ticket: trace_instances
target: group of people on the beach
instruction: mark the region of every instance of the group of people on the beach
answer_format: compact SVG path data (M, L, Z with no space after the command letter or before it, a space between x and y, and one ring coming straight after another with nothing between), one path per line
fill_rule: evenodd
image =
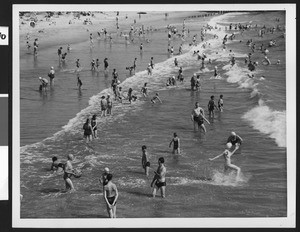
M119 196L117 187L112 181L113 176L107 167L99 180L103 187L103 194L109 217L116 218L116 204ZM241 137L232 131L226 142L225 150L219 155L208 159L211 161L223 156L225 171L235 171L237 180L241 172L241 168L231 163L231 156L236 153L243 141ZM70 153L65 164L58 161L57 157L52 158L51 170L63 173L63 177L67 190L75 191L71 177L75 177L80 178L81 172L73 168L72 163L74 156ZM159 189L163 198L166 196L166 169L164 156L158 159L158 167L154 173L150 186L154 188L152 194L154 198ZM128 89L127 96L123 97L121 82L118 77L118 73L115 68L112 73L112 79L111 88L114 95L114 100L121 102L126 99L131 103L139 98L136 93L135 95L132 88ZM191 119L194 125L194 130L202 130L205 134L206 130L204 123L211 124L205 115L204 109L200 107L199 102L196 102L191 114ZM82 128L85 140L89 142L97 138L97 115L95 114L91 118L87 118ZM104 117L112 114L113 100L108 92L106 96L102 95L99 103L100 107L99 112L100 117ZM217 104L215 104L215 97L212 95L207 105L209 118L215 118L215 109L223 112L224 107L223 94L221 94ZM251 39L246 43L252 51L245 60L245 64L247 64L250 71L254 71L257 63L251 59L256 49L255 44ZM146 176L149 176L150 164L150 159L147 150L147 145L142 145L142 166ZM172 153L180 155L181 142L176 132L168 145L170 148L173 144ZM199 91L201 86L199 74L195 73L191 78L191 90L195 90ZM230 23L229 30L239 30L243 32L252 28L251 26L239 24L234 25ZM271 63L267 56L269 51L262 45L260 49L265 56L263 63L270 65ZM204 62L207 57L205 53L200 54L197 50L194 53L202 63L202 68L205 68ZM99 59L93 59L91 62L91 71L99 71ZM141 97L148 98L147 81L142 87L140 91ZM173 35L177 33L176 29L169 26L168 37L168 48ZM237 34L233 33L230 37L226 36L221 41L224 50L229 39L233 40ZM48 85L48 79L39 77L41 83L40 90L46 90ZM61 46L58 50L59 61L64 62L67 53L64 53ZM154 60L152 56L150 62L147 68L148 75L153 75L152 71L154 68ZM169 86L176 85L176 76L168 77L166 85ZM53 67L51 67L48 75L50 79L50 84L54 83L55 72ZM156 92L154 96L150 98L152 104L158 102L163 103L159 97L159 93ZM128 36L131 36L135 33L145 34L144 29L136 30L132 26ZM177 81L183 82L183 68L179 66ZM236 65L236 58L230 49L230 62L231 66ZM104 71L108 73L109 67L108 62L108 58L104 58ZM135 57L133 65L125 68L131 71L135 71L137 59ZM197 46L196 35L194 35L191 42L192 46ZM201 30L201 41L203 42L205 38L206 30ZM76 67L79 74L80 60L76 59ZM276 41L273 40L269 42L269 47L276 46ZM259 37L260 35L269 31L264 27L259 33ZM215 77L219 75L216 65L213 72ZM36 47L34 55L37 55L37 50L38 44L36 38L34 47ZM174 66L178 68L178 59L174 58ZM78 85L81 88L82 83L77 73ZM107 32L106 29L97 35L100 37L102 33L106 36ZM171 46L167 51L173 54L174 50ZM92 32L90 35L90 44L93 44ZM185 19L183 25L183 34L185 34ZM179 54L182 54L182 43L179 49ZM140 46L140 51L144 50L142 42ZM206 29L210 30L213 28L208 25ZM213 37L218 40L218 35ZM275 30L269 30L273 34ZM209 58L209 64L213 63ZM70 51L69 44L67 50Z

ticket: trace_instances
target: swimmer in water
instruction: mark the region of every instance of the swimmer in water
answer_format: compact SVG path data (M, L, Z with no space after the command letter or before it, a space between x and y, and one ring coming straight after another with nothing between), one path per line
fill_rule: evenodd
M173 153L174 155L176 151L179 156L180 152L180 140L177 135L177 133L174 133L173 137L169 145L170 148L173 143Z
M58 173L63 171L64 167L64 164L59 162L56 156L52 157L52 162L50 170L54 172L52 173L57 172L58 172Z
M96 115L93 115L91 121L91 123L93 134L92 134L94 138L97 138L97 122Z
M92 133L93 131L89 117L88 119L87 117L86 121L83 126L84 134L84 139L85 137L87 144L90 141L92 141Z
M213 158L209 158L209 161L212 161L222 156L224 157L225 161L224 167L225 171L226 172L231 170L236 171L236 179L238 179L240 175L241 169L237 166L231 163L231 156L235 153L238 148L234 147L236 148L232 151L229 150L232 148L232 144L227 142L225 150L219 155Z
M210 117L214 118L215 115L214 110L217 109L218 109L218 108L215 103L214 98L214 97L212 94L210 101L209 99L208 105L209 117L212 118Z
M159 93L154 94L156 95L151 99L151 101L153 104L156 103L156 99L157 100L161 103L162 103L161 99L159 97Z
M142 147L142 166L144 170L147 177L148 177L149 173L150 163L148 158L147 149L147 148L144 144Z

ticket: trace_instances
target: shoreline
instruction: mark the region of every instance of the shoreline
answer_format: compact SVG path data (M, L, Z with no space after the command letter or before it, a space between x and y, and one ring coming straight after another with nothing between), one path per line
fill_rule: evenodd
M74 44L87 41L89 37L89 32L94 34L101 31L101 29L106 28L109 34L111 32L116 33L116 12L107 12L106 15L103 13L97 12L94 17L88 16L81 16L80 19L74 19L73 14L68 14L52 17L50 21L46 21L45 14L43 13L37 15L37 22L35 27L30 27L30 16L20 18L19 30L20 52L21 56L27 53L26 42L27 41L26 36L29 35L29 43L33 50L33 40L38 37L39 45L39 49L47 47L58 46L66 44ZM136 20L136 28L144 25L159 24L161 20L163 22L158 29L162 29L167 25L168 20L184 18L188 19L197 20L197 21L204 18L206 20L210 17L215 17L219 16L218 14L205 17L198 17L206 12L191 11L189 12L170 12L166 21L165 18L164 12L152 12L142 15L140 19L136 12L120 12L119 19L120 31L130 31L130 25L134 25L134 20ZM93 25L84 25L83 22L88 19L92 20ZM68 24L71 19L72 24ZM126 19L126 14L128 18Z

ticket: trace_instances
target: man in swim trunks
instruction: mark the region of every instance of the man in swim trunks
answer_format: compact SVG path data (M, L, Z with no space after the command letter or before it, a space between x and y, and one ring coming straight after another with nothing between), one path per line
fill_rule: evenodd
M104 187L104 197L107 207L107 211L110 218L116 218L116 205L118 197L118 191L116 185L111 181L112 179L112 174L108 174L107 177L107 183Z
M237 147L237 150L242 143L243 139L238 135L234 132L231 132L231 135L228 137L227 142L228 143L230 143L236 147Z
M54 67L51 67L49 73L48 72L48 76L50 79L50 85L53 85L54 84L55 72Z
M193 110L191 115L191 119L194 123L194 130L196 130L196 125L198 125L198 131L201 127L204 132L205 133L206 133L206 129L204 124L204 120L209 124L210 124L208 120L205 118L205 114L203 109L200 106L198 102L195 103L195 108Z
M148 158L147 149L147 148L144 144L142 147L142 166L145 171L146 176L150 175L149 174L150 163Z
M179 153L180 155L180 140L177 135L177 133L174 133L174 136L169 145L170 148L173 142L173 153L174 155L176 151L178 155Z
M151 187L153 187L153 183L155 185L153 189L153 199L156 195L156 193L160 188L161 192L161 197L164 198L165 198L165 194L166 182L165 178L166 172L166 168L164 165L164 158L162 157L161 156L158 160L158 166L157 171L154 171L155 174L153 179L151 183Z
M73 174L74 170L72 164L73 159L74 161L74 156L71 154L70 153L67 157L68 160L67 161L65 165L64 166L64 174L63 178L65 181L65 185L67 190L75 191L75 189L72 182L70 178Z

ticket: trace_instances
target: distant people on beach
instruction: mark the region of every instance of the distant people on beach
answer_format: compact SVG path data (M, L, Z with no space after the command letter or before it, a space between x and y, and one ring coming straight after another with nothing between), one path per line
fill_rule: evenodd
M107 71L109 67L108 60L108 58L105 58L104 61L104 71Z
M79 90L81 90L82 82L80 78L80 76L81 75L77 74L77 86Z
M37 56L39 54L37 53L39 44L38 45L38 41L37 37L34 41L33 45L34 51L34 56Z
M159 165L156 171L154 171L154 176L150 186L153 187L153 194L152 192L153 198L156 196L157 190L160 190L161 192L161 197L164 198L165 198L166 179L165 177L166 173L166 168L164 165L165 160L163 159L165 158L161 157L158 160L158 165ZM153 186L154 184L154 188Z
M58 54L59 62L61 62L62 49L64 48L60 47L59 46L57 53Z
M170 148L173 143L173 154L178 153L176 154L180 154L180 140L177 135L177 133L175 133L174 132L173 137L169 145Z

